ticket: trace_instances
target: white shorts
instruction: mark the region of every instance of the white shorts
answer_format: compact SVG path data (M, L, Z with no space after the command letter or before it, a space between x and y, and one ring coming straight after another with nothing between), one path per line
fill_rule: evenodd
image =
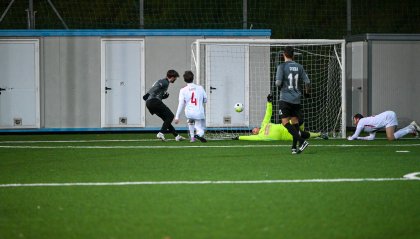
M397 117L395 112L391 111L387 111L386 118L386 126L385 126L386 128L396 126L398 126L398 122Z

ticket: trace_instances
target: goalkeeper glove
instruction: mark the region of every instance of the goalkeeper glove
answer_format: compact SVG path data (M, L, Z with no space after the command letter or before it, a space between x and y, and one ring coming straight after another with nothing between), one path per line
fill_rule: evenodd
M165 93L162 97L162 99L165 99L169 97L169 93L165 92Z
M268 102L272 102L273 98L271 94L268 94L267 99Z
M148 93L143 96L143 100L145 100L145 102L148 98L150 94Z

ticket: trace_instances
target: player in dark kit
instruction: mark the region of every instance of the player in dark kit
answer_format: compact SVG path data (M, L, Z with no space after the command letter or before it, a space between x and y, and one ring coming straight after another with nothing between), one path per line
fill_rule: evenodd
M174 114L172 112L161 100L169 97L169 93L167 93L168 88L170 83L174 83L179 76L178 72L174 70L168 70L166 78L156 81L151 88L143 97L146 102L146 106L151 114L155 114L159 117L164 121L162 126L158 134L157 133L157 138L163 140L161 141L166 141L164 134L168 131L174 135L176 141L186 140L185 138L177 133L175 129L171 124L174 118Z
M299 154L309 145L305 138L309 138L309 133L305 131L300 131L298 123L298 118L301 114L301 100L302 90L300 86L303 82L305 86L305 94L309 93L309 85L310 81L302 65L299 64L293 61L294 53L294 48L290 46L286 46L283 54L285 61L277 66L276 79L276 84L280 89L280 100L279 105L282 124L293 137L292 150L292 154ZM297 144L299 141L299 148L297 148Z

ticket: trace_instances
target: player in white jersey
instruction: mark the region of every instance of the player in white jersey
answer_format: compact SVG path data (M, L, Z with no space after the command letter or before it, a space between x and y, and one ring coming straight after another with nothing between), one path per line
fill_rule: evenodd
M180 114L185 106L185 115L187 119L191 142L193 142L197 139L204 143L208 141L204 138L205 122L205 117L204 104L207 100L207 96L205 91L203 87L199 85L193 83L194 78L194 74L190 71L185 71L184 76L184 81L188 84L180 90L178 108L176 113L174 122L177 124L179 123L179 118Z
M390 141L400 138L410 133L418 134L420 132L420 128L415 121L412 122L407 126L395 132L396 127L398 126L398 122L397 117L395 112L391 111L386 111L377 115L368 117L364 117L360 114L356 114L353 118L353 122L356 126L356 130L354 134L348 137L348 140L353 140L357 139L362 140L373 140L375 137L377 131L385 128L387 139ZM359 134L363 131L369 133L369 136L359 137Z

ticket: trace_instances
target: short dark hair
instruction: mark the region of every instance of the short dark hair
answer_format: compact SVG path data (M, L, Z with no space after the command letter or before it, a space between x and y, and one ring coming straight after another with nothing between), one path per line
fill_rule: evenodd
M183 76L185 82L188 83L192 83L194 79L194 75L192 71L185 71L185 72Z
M289 58L293 58L294 54L294 48L291 46L286 46L284 50L284 55Z
M360 119L365 117L362 115L362 114L358 113L354 115L353 118Z
M167 75L168 78L176 77L180 77L179 76L178 72L172 69L170 70L168 70Z

